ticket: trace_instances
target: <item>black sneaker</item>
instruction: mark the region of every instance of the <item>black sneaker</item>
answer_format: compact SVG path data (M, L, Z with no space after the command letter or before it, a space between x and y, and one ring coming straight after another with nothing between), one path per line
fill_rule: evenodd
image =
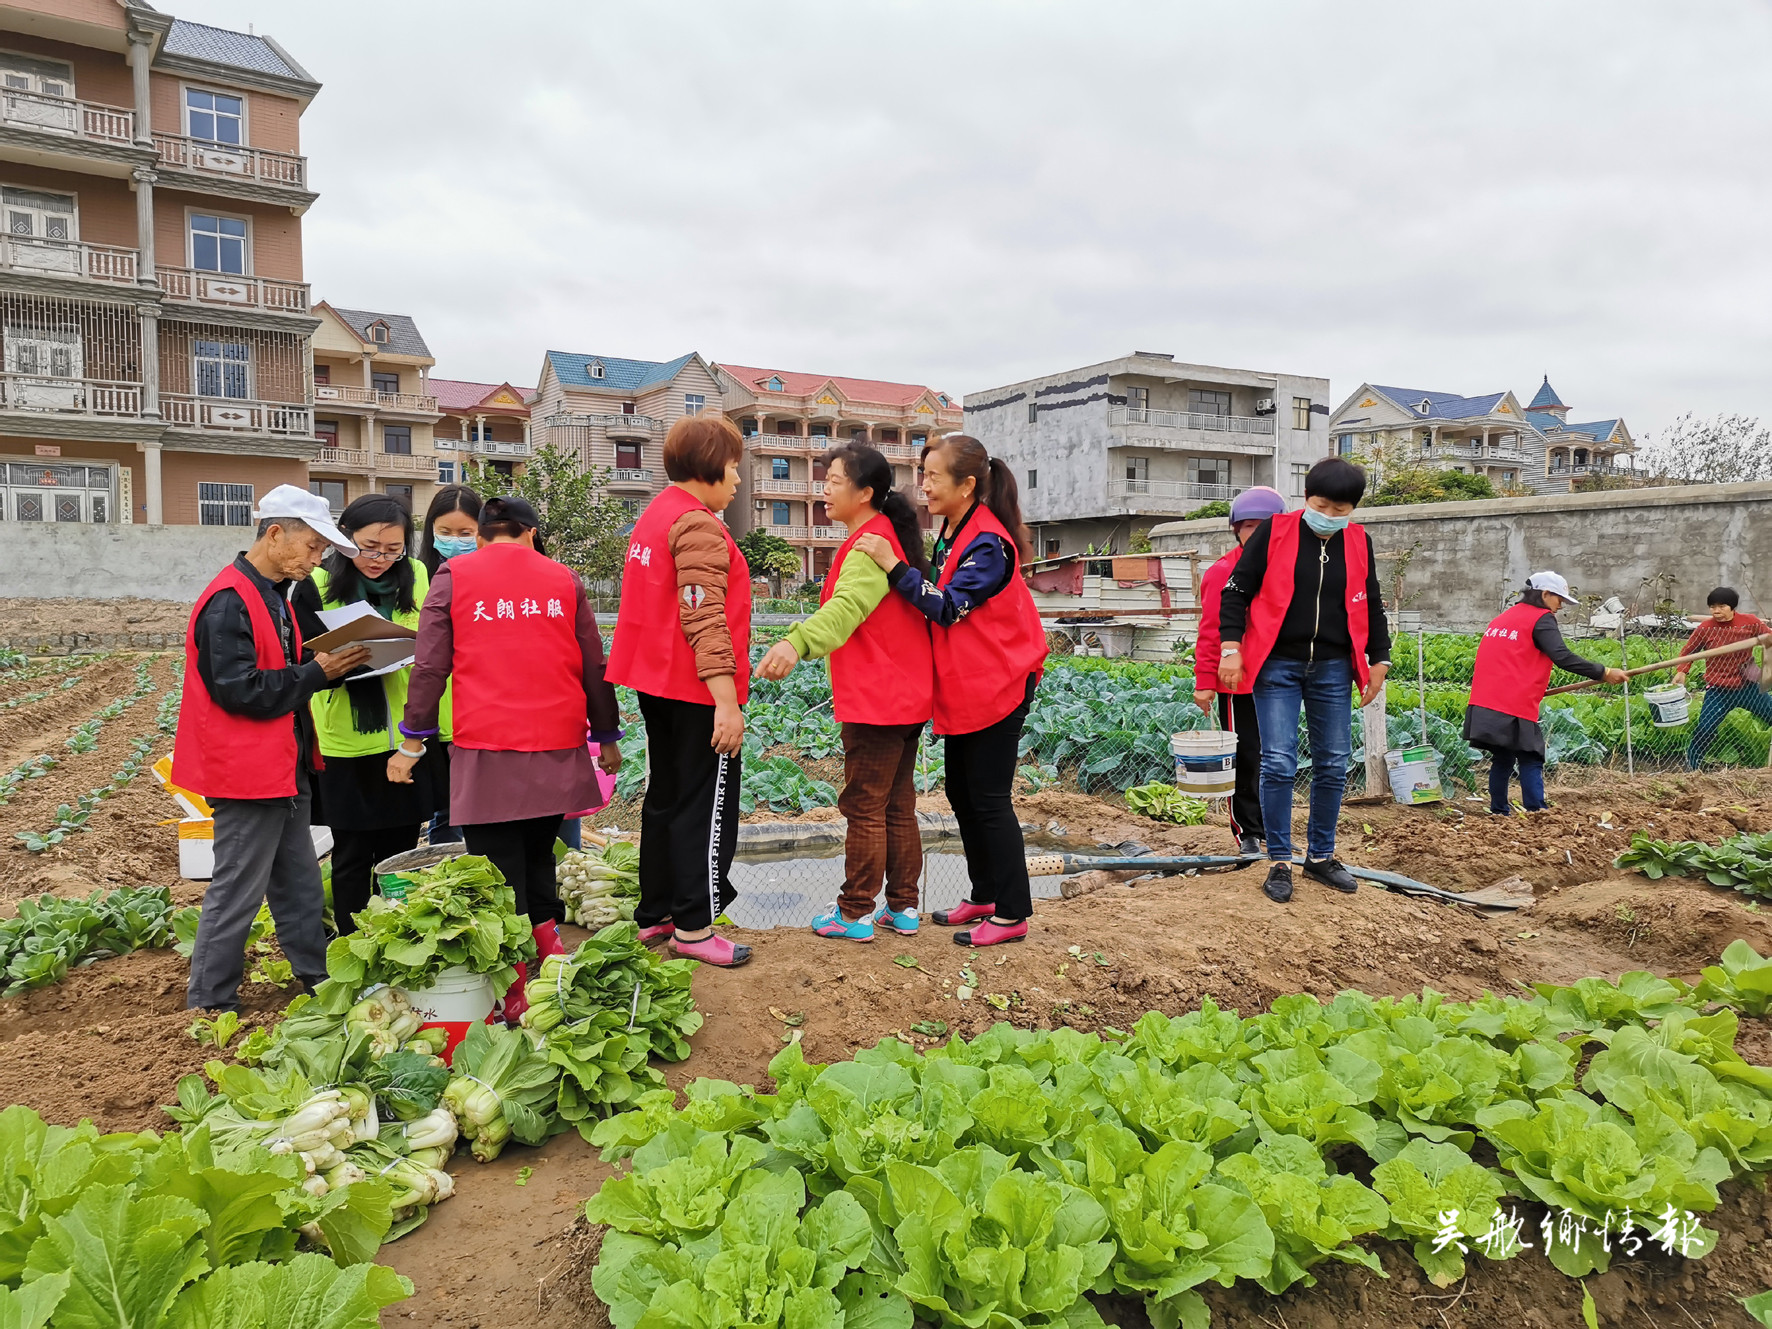
M1344 893L1355 893L1358 888L1358 882L1338 860L1331 859L1315 862L1306 859L1303 869L1305 875L1331 888Z
M1263 853L1263 846L1261 841L1258 837L1245 835L1240 839L1238 852L1240 857L1249 858L1260 858Z
M1271 865L1263 889L1268 898L1277 903L1285 903L1291 900L1293 892L1292 872L1289 864L1277 862Z

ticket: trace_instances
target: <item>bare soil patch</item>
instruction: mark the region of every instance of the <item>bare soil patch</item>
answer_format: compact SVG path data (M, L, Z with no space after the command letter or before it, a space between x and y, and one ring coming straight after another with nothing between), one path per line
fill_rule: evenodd
M69 633L184 633L192 606L187 602L130 598L107 599L37 598L0 597L0 637L20 639Z

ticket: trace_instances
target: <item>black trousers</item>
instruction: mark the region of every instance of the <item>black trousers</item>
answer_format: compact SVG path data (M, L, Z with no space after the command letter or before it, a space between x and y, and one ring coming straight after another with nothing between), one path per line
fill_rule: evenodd
M641 896L634 920L643 928L671 919L680 931L696 931L710 926L738 894L729 877L738 839L741 757L720 755L711 746L715 707L657 697L636 693L646 728L647 782L642 808L639 874Z
M416 825L366 830L334 830L334 845L331 857L331 880L335 929L340 937L356 931L355 915L366 906L376 887L373 871L375 863L416 847L420 826Z
M1261 741L1253 695L1220 693L1218 699L1220 724L1234 731L1237 736L1235 786L1228 806L1232 832L1240 840L1246 837L1265 838L1260 798Z
M1023 838L1011 798L1020 738L1036 681L1030 676L1027 697L1009 716L985 729L967 734L945 736L945 791L960 830L970 883L969 899L975 903L992 903L998 917L1016 921L1031 916L1032 905Z
M557 894L553 848L563 817L558 814L514 821L465 825L461 827L468 852L488 858L502 873L515 895L515 909L520 916L526 914L534 926L565 921L565 908Z

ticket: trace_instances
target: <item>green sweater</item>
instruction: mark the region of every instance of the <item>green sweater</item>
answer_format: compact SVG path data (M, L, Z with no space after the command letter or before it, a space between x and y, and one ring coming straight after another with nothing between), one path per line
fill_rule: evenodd
M786 638L803 659L825 658L845 643L890 591L887 574L872 558L852 551L844 560L829 600L810 616L789 629Z

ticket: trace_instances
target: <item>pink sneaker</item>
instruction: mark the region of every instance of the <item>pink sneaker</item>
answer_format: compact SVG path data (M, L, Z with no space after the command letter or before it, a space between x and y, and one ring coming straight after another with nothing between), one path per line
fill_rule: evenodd
M650 945L667 940L673 935L675 930L672 922L668 919L658 924L647 927L640 927L638 934L639 940L646 945Z
M533 928L533 934L538 950L538 961L554 954L565 954L566 950L559 936L557 923L552 919Z
M966 900L951 910L937 911L932 914L932 920L939 926L958 926L979 919L988 919L994 912L994 905L989 903L981 904Z
M671 944L672 951L680 957L693 959L718 967L737 967L749 962L753 950L748 946L733 943L726 938L717 934L712 934L705 938L690 942L674 937Z
M1028 933L1028 924L1026 919L1007 925L999 925L987 919L969 930L955 934L953 939L956 944L974 947L981 947L1004 943L1024 941Z

